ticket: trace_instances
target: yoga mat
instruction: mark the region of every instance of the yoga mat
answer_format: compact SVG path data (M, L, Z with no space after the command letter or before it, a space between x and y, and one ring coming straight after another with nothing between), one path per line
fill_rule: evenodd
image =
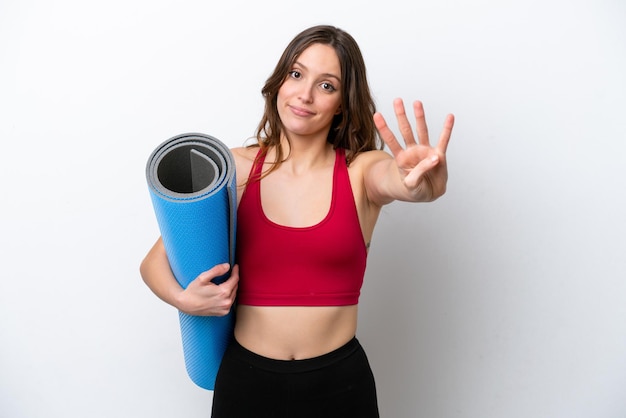
M218 264L227 262L234 266L236 215L236 184L234 159L228 147L214 137L197 133L190 133L173 137L159 145L150 156L145 170L151 198L161 235L172 271L180 285L185 288L201 273ZM179 311L179 318L185 364L188 375L195 384L207 390L214 390L215 378L224 352L231 338L234 325L234 313L232 309L229 314L223 317L207 316L192 316ZM213 281L220 284L228 277L229 273Z

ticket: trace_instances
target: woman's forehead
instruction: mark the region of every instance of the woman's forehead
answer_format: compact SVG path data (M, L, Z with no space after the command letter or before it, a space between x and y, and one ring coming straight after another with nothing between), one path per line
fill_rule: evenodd
M339 78L341 74L341 67L339 58L334 48L326 44L315 43L309 46L296 58L295 63L296 63L304 67L308 71L332 75Z

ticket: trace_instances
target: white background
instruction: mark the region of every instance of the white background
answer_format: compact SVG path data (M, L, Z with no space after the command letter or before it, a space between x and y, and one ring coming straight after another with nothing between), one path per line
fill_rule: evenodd
M176 311L152 295L138 275L138 264L159 233L143 173L148 156L159 143L182 132L204 132L236 147L252 135L262 112L260 89L290 38L310 24L330 23L346 29L358 40L368 65L371 87L379 108L393 123L392 98L423 99L434 138L448 112L456 114L457 122L449 150L450 181L447 195L431 204L394 203L384 209L373 240L361 303L359 333L376 375L382 416L398 418L622 418L626 416L626 187L626 102L626 5L622 0L426 1L342 2L115 0L105 2L22 0L2 0L0 7L0 275L0 416L10 418L73 417L209 417L212 393L194 386L184 371Z

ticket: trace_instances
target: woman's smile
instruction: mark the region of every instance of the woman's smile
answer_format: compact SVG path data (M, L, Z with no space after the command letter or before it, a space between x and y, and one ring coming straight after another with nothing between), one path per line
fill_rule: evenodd
M308 117L314 115L315 113L304 108L292 105L288 105L289 108L295 116Z

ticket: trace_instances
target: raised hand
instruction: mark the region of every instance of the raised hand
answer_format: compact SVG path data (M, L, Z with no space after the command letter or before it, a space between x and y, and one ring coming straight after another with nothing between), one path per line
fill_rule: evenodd
M399 129L405 144L405 148L400 144L380 113L374 114L374 121L382 139L387 144L395 159L402 182L409 192L420 200L434 200L445 193L448 176L446 160L446 153L455 119L452 114L447 115L438 142L435 146L431 146L423 106L420 101L414 101L413 106L416 121L417 143L411 125L407 117L402 99L397 98L393 103Z

